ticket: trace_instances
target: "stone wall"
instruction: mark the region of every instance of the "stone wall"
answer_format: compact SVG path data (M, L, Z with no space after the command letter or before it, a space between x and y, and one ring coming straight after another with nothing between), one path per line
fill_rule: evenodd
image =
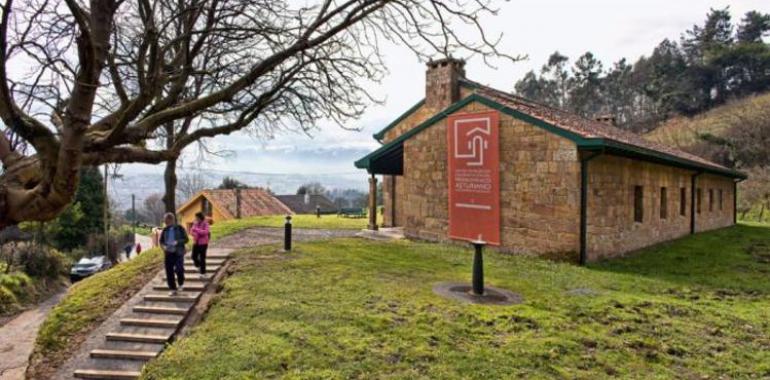
M577 257L579 224L579 168L576 146L568 140L506 115L500 114L500 166L501 237L503 250L518 253L530 253L573 258ZM404 216L404 229L407 236L430 240L447 241L448 221L448 190L446 121L442 120L406 141L404 147L404 175L401 179L405 187L396 197L403 207L396 210ZM480 112L490 110L481 104L470 104L457 112Z
M734 181L728 178L712 175L705 174L696 178L696 187L701 189L702 198L701 213L696 213L696 232L705 231L730 226L734 224ZM713 206L710 210L709 203L709 195L711 190L713 197ZM722 201L720 206L720 190Z
M694 172L687 170L614 156L604 155L589 161L588 212L588 230L587 251L589 261L616 256L657 243L681 237L690 233L691 197L691 178ZM733 221L732 179L705 174L697 178L696 188L702 188L702 212L696 215L696 231L702 231L731 225ZM642 186L642 222L635 221L635 186ZM708 189L714 189L714 211L708 211ZM720 188L723 194L723 208L719 210L718 195ZM682 210L682 189L684 189L684 206ZM665 206L661 200L666 197Z

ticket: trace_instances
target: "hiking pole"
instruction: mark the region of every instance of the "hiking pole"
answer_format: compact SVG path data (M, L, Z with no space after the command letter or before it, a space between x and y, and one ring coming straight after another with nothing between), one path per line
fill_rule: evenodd
M291 215L287 215L285 220L286 220L284 227L284 251L287 252L291 251L292 229L291 219Z

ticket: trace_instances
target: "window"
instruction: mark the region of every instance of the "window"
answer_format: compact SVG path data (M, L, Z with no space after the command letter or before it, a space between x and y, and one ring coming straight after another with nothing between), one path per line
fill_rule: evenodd
M202 201L202 213L207 216L212 216L212 210L211 203L205 198L203 198Z
M681 217L686 215L686 188L682 187L681 189L680 187L680 206L679 208Z
M660 190L660 218L662 219L666 219L667 217L667 188L665 187L661 187Z
M634 191L634 222L643 222L643 186L635 186Z
M702 197L702 192L700 188L697 188L696 194L697 200L697 213L699 214L701 213Z
M722 211L722 189L719 189L719 211Z
M714 193L713 189L709 189L709 212L713 211L714 199Z

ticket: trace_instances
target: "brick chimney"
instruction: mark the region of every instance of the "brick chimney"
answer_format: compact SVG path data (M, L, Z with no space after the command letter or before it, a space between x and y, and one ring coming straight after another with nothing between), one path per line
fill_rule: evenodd
M441 110L460 100L460 90L459 79L465 77L465 61L451 57L428 62L426 74L426 85L425 104L430 108Z

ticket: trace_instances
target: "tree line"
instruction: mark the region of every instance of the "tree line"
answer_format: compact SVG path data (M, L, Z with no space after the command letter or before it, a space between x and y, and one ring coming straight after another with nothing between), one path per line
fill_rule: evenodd
M732 19L730 8L711 9L703 23L685 31L678 41L667 39L660 42L649 55L643 56L633 63L624 58L607 67L589 51L581 56L570 66L569 58L557 52L553 53L538 72L531 71L513 85L516 93L530 99L591 118L602 115L614 117L618 126L638 132L643 132L652 129L660 122L674 115L690 116L707 110L733 99L770 90L770 45L764 41L770 31L770 14L750 10L735 24Z

